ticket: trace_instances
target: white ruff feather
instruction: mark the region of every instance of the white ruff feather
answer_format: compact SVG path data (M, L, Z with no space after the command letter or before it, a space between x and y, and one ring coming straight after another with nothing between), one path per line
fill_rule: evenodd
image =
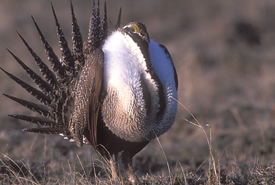
M119 31L115 31L106 41L103 47L104 57L104 81L107 86L104 86L108 89L116 90L120 97L122 102L123 102L124 110L131 114L131 109L133 98L139 99L143 101L142 93L141 93L139 97L135 97L134 93L142 91L140 84L140 77L143 73L148 82L149 88L151 92L155 92L157 90L157 86L149 74L144 71L148 71L144 57L136 43L132 39L130 36ZM152 96L157 98L157 92ZM159 102L156 98L154 102ZM145 102L139 102L144 103Z
M162 119L158 121L157 116L160 106L159 92L159 87L148 71L145 59L140 49L130 36L120 31L115 31L108 37L103 46L104 58L104 86L105 90L110 97L106 98L103 104L103 115L105 123L111 131L120 137L129 141L138 142L144 141L148 139L153 139L156 135L158 136L167 131L174 122L177 108L177 102L173 99L177 99L177 95L174 78L174 74L172 62L162 48L158 44L151 40L149 45L149 49L152 66L164 87L164 93L166 105ZM150 114L146 115L146 108L140 79L142 75L150 94L151 103ZM113 96L115 100L113 101L111 96Z

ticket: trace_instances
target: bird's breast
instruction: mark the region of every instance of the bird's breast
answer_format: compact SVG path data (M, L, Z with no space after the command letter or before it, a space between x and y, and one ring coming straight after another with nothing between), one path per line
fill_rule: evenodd
M102 113L105 124L113 133L123 139L134 142L140 142L148 139L152 139L154 131L154 126L158 121L156 115L160 108L159 86L148 69L146 63L145 59L138 45L132 40L130 36L119 31L115 31L107 38L103 46L104 58L104 82L103 87L106 95L104 98L102 106Z

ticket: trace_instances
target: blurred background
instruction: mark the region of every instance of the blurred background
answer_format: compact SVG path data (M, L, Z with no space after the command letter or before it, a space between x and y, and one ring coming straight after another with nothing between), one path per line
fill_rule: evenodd
M177 119L174 125L167 133L160 137L161 148L157 140L153 142L136 156L136 161L153 166L165 161L161 149L162 146L170 163L180 162L184 165L198 167L209 157L209 150L206 138L201 129L189 123L185 119L195 122L189 111L194 115L210 137L214 154L220 165L234 166L234 162L265 163L274 161L275 157L275 24L275 0L235 0L227 1L213 0L203 1L195 0L191 1L141 0L137 1L121 0L112 1L106 0L110 27L114 26L117 20L118 11L122 6L122 26L133 20L140 21L146 25L151 38L167 47L171 54L178 74L179 82L179 102ZM35 19L45 36L56 52L60 57L55 25L51 9L50 0L30 1L1 0L0 13L0 66L9 72L24 80L33 84L25 73L6 50L8 48L34 70L38 71L32 58L18 36L16 30L22 35L44 61L47 61L42 44L31 20L31 14ZM91 161L93 152L88 146L81 149L57 136L47 136L21 132L21 129L33 125L7 117L8 114L34 114L23 107L0 95L0 152L16 160L34 162L50 160L52 166L59 165L60 161L76 160L75 154L79 155L82 161ZM92 4L90 0L73 1L74 9L84 40L87 40L87 33ZM70 5L69 1L52 1L61 25L70 45L71 43L71 24ZM1 81L0 92L29 100L32 100L31 96L5 75L2 71L0 77Z

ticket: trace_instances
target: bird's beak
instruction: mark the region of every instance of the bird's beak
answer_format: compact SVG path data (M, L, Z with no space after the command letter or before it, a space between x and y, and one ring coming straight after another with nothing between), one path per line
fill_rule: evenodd
M150 34L146 33L143 38L146 42L150 43L150 40L149 35Z

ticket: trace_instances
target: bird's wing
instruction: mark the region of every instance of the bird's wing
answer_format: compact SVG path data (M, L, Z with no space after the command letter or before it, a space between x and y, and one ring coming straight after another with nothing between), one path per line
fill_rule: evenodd
M87 55L86 61L82 71L79 77L78 83L76 83L75 91L74 96L75 100L73 113L70 121L70 125L69 129L72 135L78 146L82 146L83 142L83 136L85 136L88 140L94 147L96 144L97 132L97 124L98 116L100 105L100 98L102 86L103 78L103 67L104 55L102 49L97 49L91 54Z

